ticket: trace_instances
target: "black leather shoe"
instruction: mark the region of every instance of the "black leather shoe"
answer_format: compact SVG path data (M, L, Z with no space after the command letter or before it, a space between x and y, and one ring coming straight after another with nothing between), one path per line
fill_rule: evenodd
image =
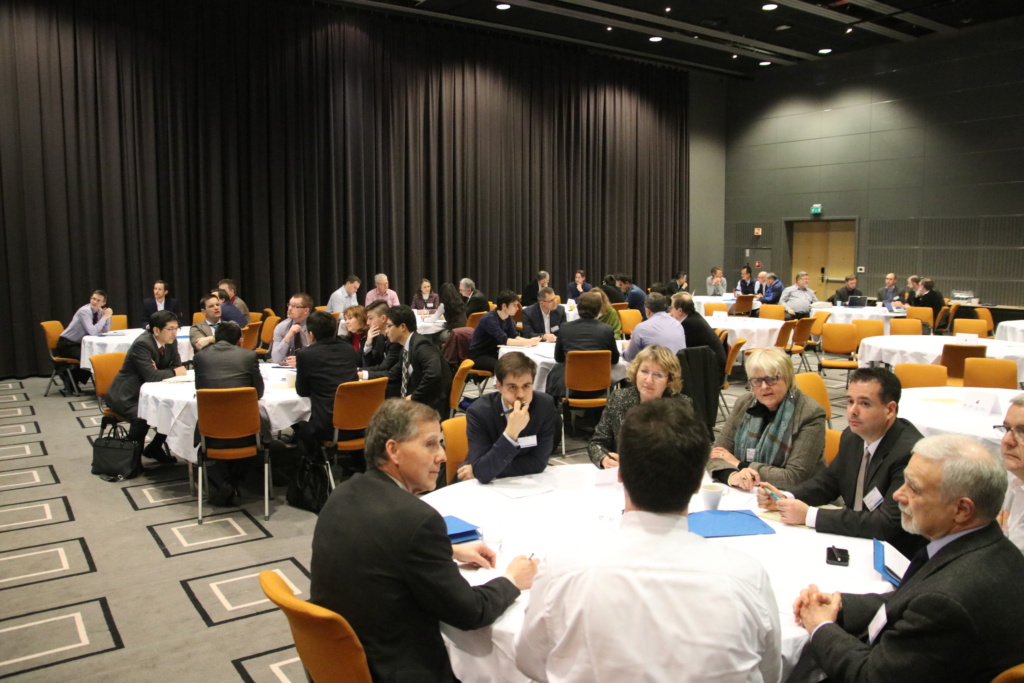
M144 448L142 455L147 458L152 459L162 464L174 464L178 461L176 458L165 451L162 445L155 447L155 448L151 445Z
M236 494L236 490L233 486L225 484L211 489L208 498L208 502L212 505L219 507L230 507L234 505L233 500Z

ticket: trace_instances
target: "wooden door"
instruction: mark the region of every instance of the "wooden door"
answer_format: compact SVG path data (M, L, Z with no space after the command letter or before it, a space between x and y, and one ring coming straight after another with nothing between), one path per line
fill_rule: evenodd
M846 275L855 272L856 222L851 220L838 221L794 221L790 223L792 270L787 286L794 284L796 272L805 271L810 274L810 287L815 290L819 299L824 300L843 284Z

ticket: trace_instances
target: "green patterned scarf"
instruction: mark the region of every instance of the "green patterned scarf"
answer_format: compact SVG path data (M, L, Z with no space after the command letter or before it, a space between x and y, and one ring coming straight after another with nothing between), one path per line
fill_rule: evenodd
M793 435L793 420L797 399L797 393L791 391L782 401L770 423L766 427L767 418L763 416L766 410L759 402L755 402L745 415L737 430L734 446L734 455L741 460L748 460L747 451L754 448L754 458L750 461L779 466L784 465L791 447Z

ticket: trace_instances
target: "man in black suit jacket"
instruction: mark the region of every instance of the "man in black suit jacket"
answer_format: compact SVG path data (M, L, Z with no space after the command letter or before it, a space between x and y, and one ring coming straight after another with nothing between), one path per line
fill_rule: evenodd
M433 489L444 457L438 413L415 401L390 399L375 413L367 431L365 452L368 469L365 474L356 474L334 491L319 515L313 536L311 570L311 601L348 619L364 648L374 681L451 682L455 679L440 632L440 621L468 631L492 624L532 582L537 562L520 555L511 562L504 575L474 588L461 575L455 561L492 568L497 555L482 542L453 546L447 537L446 525L440 514L416 495Z
M533 391L532 385L536 375L536 363L520 352L511 352L499 358L494 369L497 391L486 394L473 402L467 411L467 434L469 449L464 465L458 469L459 480L476 479L485 485L497 477L506 477L543 472L560 434L560 418L552 398L545 393Z
M602 283L600 285L600 289L605 293L608 298L610 303L625 303L626 299L620 288L616 286L615 275L609 274L604 276Z
M459 291L466 300L465 305L465 311L467 318L475 312L489 312L490 308L486 295L475 287L475 283L470 278L463 278L459 284Z
M523 308L522 313L522 335L527 338L540 337L542 341L552 342L556 341L561 325L566 321L566 313L564 307L558 304L556 296L550 286L539 289L537 303ZM545 322L545 315L547 319L547 326Z
M532 305L536 303L538 299L538 293L540 289L549 286L550 276L548 272L542 270L537 272L534 280L524 287L521 298L521 302L524 307Z
M417 315L408 305L391 307L389 314L388 336L392 343L401 349L401 358L389 371L389 388L395 396L429 405L440 414L447 415L449 410L449 394L451 386L451 369L431 340L417 333Z
M802 591L793 608L797 619L812 636L807 647L830 681L845 683L874 681L987 683L1004 671L1024 661L1024 632L1018 627L1024 607L1024 557L1001 532L996 521L1008 483L999 461L983 446L962 435L931 436L918 442L905 472L906 483L895 493L902 510L902 526L910 533L919 534L930 542L917 554L894 593L861 595L821 593L814 584Z
M311 344L296 353L296 391L299 396L309 397L311 404L311 416L308 422L299 423L296 428L302 443L309 453L315 452L317 441L333 439L333 420L334 400L338 385L358 379L358 354L351 345L336 336L336 323L332 315L323 311L313 311L306 322L306 332Z
M180 360L176 342L178 322L173 312L165 310L153 314L149 320L149 330L138 337L131 346L120 370L113 380L104 400L106 406L119 415L131 421L128 439L142 443L149 431L149 424L137 416L139 394L143 383L159 381L179 375L184 375L186 371ZM174 458L162 451L166 435L157 433L143 452L144 456L163 462L174 463Z
M848 274L845 279L844 286L836 290L832 301L847 304L851 296L863 296L863 293L857 288L858 280L856 274Z
M783 493L770 484L762 483L757 502L763 507L780 510L783 523L811 526L820 532L886 540L909 557L924 544L924 539L906 532L900 525L900 509L893 495L904 483L903 473L914 445L923 436L909 421L896 417L901 390L899 381L891 372L878 368L861 368L853 373L847 393L848 401L847 415L849 426L842 435L838 454L831 464L812 478ZM832 502L841 497L845 507L837 510L814 508ZM769 489L783 498L776 503L765 490ZM865 448L869 453L865 468Z
M565 369L566 355L572 351L592 351L607 350L611 352L611 364L613 368L619 361L619 349L614 337L614 331L609 325L598 319L603 302L599 293L592 291L581 296L577 304L580 319L562 324L556 344L554 356L556 364L549 372L546 383L546 392L557 400L565 395ZM572 397L581 398L588 397L586 392L575 392ZM594 396L603 396L605 391L594 392Z
M692 348L700 346L707 346L713 351L723 372L721 377L724 381L724 373L727 356L724 345L705 318L697 312L692 297L689 293L682 292L673 295L670 315L681 323L686 339L686 348ZM723 383L719 382L719 387Z
M165 310L174 313L175 317L180 320L181 316L181 311L176 300L168 295L169 287L165 281L159 280L154 283L153 288L153 292L154 296L144 299L142 309L142 313L140 321L140 327L146 327L151 315L159 310Z
M401 347L397 346L391 342L386 332L389 321L390 307L384 299L379 299L366 308L368 329L366 342L360 362L360 368L366 372L360 376L364 379L374 379L387 376L392 367L398 362L401 356Z

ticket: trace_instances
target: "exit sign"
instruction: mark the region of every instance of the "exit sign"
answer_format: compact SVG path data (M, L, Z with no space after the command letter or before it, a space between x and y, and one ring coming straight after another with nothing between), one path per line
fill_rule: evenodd
M810 213L812 215L820 215L822 212L822 204L814 204L811 206Z

